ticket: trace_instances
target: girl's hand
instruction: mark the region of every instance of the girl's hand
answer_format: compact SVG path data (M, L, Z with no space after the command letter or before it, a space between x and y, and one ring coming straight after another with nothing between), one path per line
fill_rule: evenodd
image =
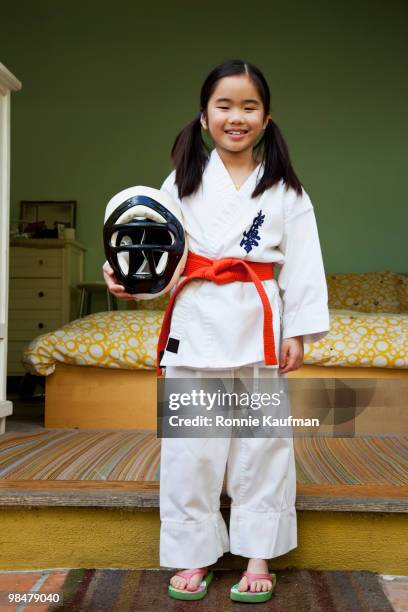
M302 366L303 362L304 353L303 336L299 336L291 338L287 338L282 341L279 372L282 374L299 369Z
M109 291L116 297L120 299L129 300L133 300L137 299L135 296L126 292L124 286L119 284L109 263L106 261L102 267L103 271L103 275Z

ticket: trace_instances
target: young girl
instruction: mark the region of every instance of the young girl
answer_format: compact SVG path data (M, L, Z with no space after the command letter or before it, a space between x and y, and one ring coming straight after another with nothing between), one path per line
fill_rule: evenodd
M206 378L211 377L282 378L303 364L303 343L318 341L329 332L326 282L313 206L292 167L287 146L277 125L270 114L270 93L266 80L258 68L240 60L230 60L216 67L207 77L201 90L200 113L177 136L172 151L174 170L161 185L180 203L192 259L200 255L209 267L214 260L241 260L252 270L251 275L224 284L203 280L192 279L178 294L173 309L168 343L160 364L165 367L166 377ZM169 595L182 599L204 597L212 574L206 569L227 551L248 558L248 565L238 585L231 589L231 598L246 601L263 601L271 597L275 576L268 573L268 559L284 554L298 545L295 510L296 478L292 438L162 438L160 489L160 562L162 566L184 568L170 579ZM229 535L220 510L220 497L226 468L228 494L232 500ZM111 270L104 268L109 288L118 297L131 298L116 281ZM215 145L210 153L203 138L203 129ZM281 268L276 282L272 263ZM254 272L261 283L252 282ZM261 299L262 286L268 300ZM266 317L271 310L272 321Z

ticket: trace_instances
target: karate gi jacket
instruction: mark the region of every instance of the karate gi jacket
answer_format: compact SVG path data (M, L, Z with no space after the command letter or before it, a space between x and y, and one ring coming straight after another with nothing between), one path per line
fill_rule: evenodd
M161 186L179 203L183 213L185 230L190 251L212 259L229 257L258 262L273 262L279 266L277 279L262 281L272 308L275 351L278 364L271 368L278 368L281 339L302 335L305 343L321 340L330 331L326 280L313 205L304 188L300 197L293 189L286 190L283 179L256 198L250 197L264 169L260 163L238 191L216 149L214 149L205 168L199 189L192 195L179 199L173 170ZM173 312L169 337L174 340L168 343L160 363L164 366L182 366L207 369L237 367L248 364L264 364L263 323L263 305L253 282L236 282L220 285L204 280L194 280L189 282L177 296Z

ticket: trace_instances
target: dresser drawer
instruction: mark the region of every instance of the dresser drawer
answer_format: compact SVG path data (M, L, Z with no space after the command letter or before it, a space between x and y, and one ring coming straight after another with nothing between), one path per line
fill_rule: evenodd
M37 336L53 331L61 327L61 312L57 310L41 311L42 312L34 311L15 310L10 312L9 325L9 337L10 341L25 341L29 342Z
M33 310L55 310L61 308L62 302L62 279L25 279L11 278L9 290L10 316L13 310L21 309L25 310L29 308Z
M62 261L63 249L44 249L17 247L12 247L10 251L10 277L13 278L55 277L57 278L62 276Z

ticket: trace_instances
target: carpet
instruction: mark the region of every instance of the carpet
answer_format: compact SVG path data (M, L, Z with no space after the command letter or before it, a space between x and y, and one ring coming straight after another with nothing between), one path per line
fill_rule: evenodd
M194 603L173 600L167 596L167 584L173 572L166 570L144 570L75 569L71 570L47 570L24 574L0 573L0 586L2 591L16 590L31 589L35 592L62 593L64 603L41 609L75 612L89 611L100 612L148 612L161 610L182 612L194 610L210 610L247 612L254 609L253 605L233 602L229 598L229 588L240 579L240 572L215 570L215 576L205 599ZM272 599L259 607L274 612L286 612L294 610L298 612L392 612L392 608L382 589L377 575L370 572L354 572L294 570L277 571L277 584Z
M122 481L158 481L160 477L160 439L156 439L156 433L148 430L100 430L48 429L41 431L21 433L10 432L0 436L0 480L23 480ZM338 485L345 484L369 484L408 485L408 438L395 437L385 438L315 438L294 438L297 476L299 482L306 484Z

